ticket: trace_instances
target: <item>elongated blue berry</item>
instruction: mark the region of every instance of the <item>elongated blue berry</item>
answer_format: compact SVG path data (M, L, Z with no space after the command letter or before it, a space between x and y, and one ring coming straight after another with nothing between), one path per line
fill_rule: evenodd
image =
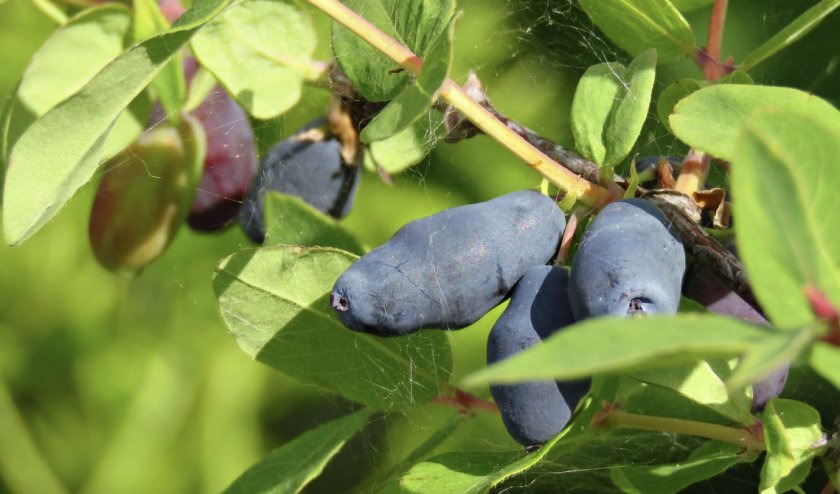
M514 288L507 308L491 330L488 340L487 355L488 365L501 361L536 345L556 331L575 323L567 297L568 275L564 269L550 266L538 266L530 269ZM589 380L569 382L556 382L552 380L538 380L506 385L495 385L490 387L490 391L500 410L503 422L510 435L519 443L529 448L543 444L561 431L568 423L573 409L589 388Z
M473 323L503 300L517 281L533 266L545 264L555 254L566 219L553 200L537 192L526 190L509 194L486 202L452 208L405 225L389 241L358 260L338 280L334 287L331 302L344 325L354 330L383 335L402 335L424 328L458 329Z
M588 228L573 261L570 280L569 298L576 319L580 320L592 317L658 313L676 313L679 305L682 280L685 270L685 253L681 242L671 229L668 220L656 206L643 199L627 199L609 204L598 215Z

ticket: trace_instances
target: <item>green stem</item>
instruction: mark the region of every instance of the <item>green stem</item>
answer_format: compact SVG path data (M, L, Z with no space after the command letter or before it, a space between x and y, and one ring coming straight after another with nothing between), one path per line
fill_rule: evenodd
M737 445L753 451L760 451L765 449L764 443L752 433L745 429L724 426L697 421L664 417L641 415L614 409L596 414L593 423L597 426L607 426L652 431L669 432L689 435L706 438Z
M523 161L553 183L561 190L572 196L585 205L597 208L615 198L615 194L600 186L592 183L573 173L552 159L511 129L480 104L469 97L462 88L447 77L439 91L439 96L485 133L507 148ZM404 69L417 76L423 65L423 61L407 47L391 37L341 3L337 0L306 0L311 4L369 43L375 48L396 62Z

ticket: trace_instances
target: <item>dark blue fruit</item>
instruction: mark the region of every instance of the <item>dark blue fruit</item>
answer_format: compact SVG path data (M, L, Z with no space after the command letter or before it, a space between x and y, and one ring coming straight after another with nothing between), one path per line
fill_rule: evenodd
M346 166L341 157L341 144L336 137L328 136L317 137L319 132L301 132L281 142L273 147L263 161L261 169L252 183L239 215L240 224L248 236L257 243L263 243L265 239L265 226L263 214L264 191L271 190L299 197L315 208L336 218L342 218L350 211L360 178L357 167Z
M344 325L354 330L383 335L402 335L427 327L455 329L470 325L503 300L517 281L533 266L546 264L555 254L566 219L553 200L535 191L526 190L512 193L486 202L452 208L405 225L388 242L359 259L338 280L333 289L331 303Z
M591 224L586 232L573 261L570 279L569 297L576 320L609 315L621 317L634 314L665 313L676 313L679 305L682 279L685 271L685 254L680 240L670 228L668 220L653 204L643 199L627 199L607 205Z
M491 331L488 339L487 360L488 365L501 361L537 344L556 331L575 322L568 302L567 291L569 277L565 269L548 266L537 266L530 269L514 288L508 306ZM560 432L568 423L573 409L581 398L588 392L590 381L556 382L552 380L539 380L506 385L491 386L490 391L501 412L502 419L509 433L516 441L530 449L544 443Z

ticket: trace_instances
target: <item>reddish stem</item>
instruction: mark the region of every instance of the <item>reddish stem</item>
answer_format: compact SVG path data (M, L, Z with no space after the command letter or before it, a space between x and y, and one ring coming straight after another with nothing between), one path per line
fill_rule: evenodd
M581 211L575 211L570 216L562 237L557 262L564 265L568 256L577 227L582 216Z
M433 402L446 406L450 406L458 409L461 414L468 415L478 409L494 412L498 412L499 410L495 402L483 399L454 387L450 387L453 395L442 395L437 397Z
M813 313L819 319L826 322L829 327L829 332L822 340L835 346L840 346L840 312L837 308L828 298L824 292L812 285L806 285L803 290Z
M712 10L709 26L707 44L705 51L705 57L701 57L701 68L703 69L705 78L711 81L718 80L726 74L726 69L721 62L721 55L722 41L728 0L715 0Z

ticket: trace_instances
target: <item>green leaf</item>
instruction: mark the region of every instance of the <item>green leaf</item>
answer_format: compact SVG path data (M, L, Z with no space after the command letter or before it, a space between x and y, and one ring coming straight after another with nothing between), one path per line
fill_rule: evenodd
M497 477L497 473L508 466L530 456L520 452L502 453L474 452L453 452L439 455L418 464L408 471L402 478L400 485L402 491L419 494L450 493L456 492L468 494L485 492L495 483L504 479Z
M662 386L649 384L633 378L631 374L619 374L619 388L613 400L604 397L603 401L619 403L624 411L635 414L697 421L726 426L733 425L733 420L724 416L708 407L700 404L677 391ZM664 462L649 462L645 464L655 464Z
M626 69L618 62L598 64L588 68L580 80L576 89L571 110L571 126L576 144L576 149L585 157L603 166L607 154L606 143L606 135L611 114L622 90L622 81L625 76Z
M266 245L272 245L285 244L289 245L334 247L360 255L364 253L365 249L353 235L345 229L336 221L313 207L298 197L282 194L275 191L268 191L265 196L266 240Z
M631 494L670 494L679 492L694 484L721 474L736 464L753 460L749 456L740 454L742 448L734 445L713 441L709 441L695 451L685 460L675 464L671 464L651 466L633 465L610 469L611 477L613 481L623 492Z
M190 83L186 101L184 104L184 111L190 112L196 109L209 95L217 85L217 81L211 72L199 65Z
M347 441L360 431L367 421L370 414L369 410L362 410L332 421L302 434L293 440L274 450L257 463L249 468L224 491L225 494L290 493L300 492L304 487L321 473L328 462L337 454Z
M710 6L714 3L714 0L672 0L673 5L679 10L684 13L691 12L698 9Z
M802 329L788 332L765 339L759 344L749 350L741 359L734 371L726 383L728 389L734 391L750 385L769 375L781 367L788 364L796 358L817 336L812 328L807 327Z
M761 479L759 489L762 493L780 493L785 492L799 485L808 474L813 457L819 453L821 448L816 444L822 436L819 413L807 404L795 400L773 399L767 405L761 416L767 452L761 472Z
M122 52L127 43L131 18L129 10L123 6L115 4L107 4L85 10L71 19L52 34L33 56L23 75L17 96L34 115L41 115L67 97L75 93L109 62ZM67 57L68 50L73 50L73 57Z
M412 407L437 397L449 379L452 363L446 332L429 330L398 338L382 338L349 330L342 325L329 306L329 295L335 281L357 257L337 249L277 246L241 251L223 260L215 272L213 284L223 318L243 351L255 358L297 379L333 390L347 398L380 409Z
M737 200L733 204L733 215L738 218L735 229L739 252L748 273L757 298L777 327L790 329L805 326L815 318L803 290L808 284L824 292L836 306L840 305L840 215L829 213L836 210L836 191L840 190L840 175L837 171L837 158L840 154L840 115L831 108L831 114L818 117L790 110L760 112L747 119L736 146L732 161L732 191Z
M725 383L732 371L730 363L725 360L712 360L708 361L698 361L683 365L649 370L636 371L630 374L633 378L675 391L696 403L707 408L732 421L746 425L752 425L755 420L750 413L751 401L745 389L741 389L738 393L729 394Z
M81 90L49 111L31 125L21 137L12 151L3 194L3 222L5 239L11 245L17 245L30 237L52 218L83 184L87 183L100 164L105 140L120 115L136 96L147 86L173 54L186 44L195 31L220 12L230 0L206 0L196 4L179 19L171 29L135 45L120 55L94 76Z
M603 430L590 427L594 415L602 410L602 400L613 401L618 399L616 392L621 389L620 379L612 377L594 377L589 397L578 406L578 410L572 421L563 432L544 445L538 451L527 456L512 457L510 461L480 479L479 486L495 486L497 491L504 492L509 488L520 490L524 481L530 492L556 492L558 485L558 476L563 475L563 485L585 485L600 486L602 492L611 482L609 472L614 469L626 468L631 465L648 465L652 463L672 463L685 460L688 453L703 442L696 438L639 431L615 430ZM636 385L656 389L627 378ZM444 493L447 478L443 478L442 484Z
M448 76L452 61L452 44L454 36L455 18L450 23L449 27L440 33L432 44L425 59L423 67L415 83L407 87L380 112L361 132L360 137L362 142L368 143L389 138L406 129L423 116L428 114L437 96L438 91Z
M373 142L365 149L364 160L364 168L376 172L380 166L388 175L395 175L418 163L427 156L439 140L443 138L445 132L441 113L437 111L427 112L427 117L418 119L405 129L386 139Z
M813 369L840 390L840 348L823 342L817 342L811 348L808 358L808 362Z
M770 330L747 324L738 320L707 314L682 314L675 316L654 316L632 319L598 318L580 322L553 335L541 344L465 377L465 385L472 386L491 383L508 383L526 380L553 378L560 380L575 379L602 373L669 365L695 360L699 357L730 357L739 355L764 338L772 334Z
M522 451L514 452L462 452L446 453L436 456L417 464L401 477L400 487L404 491L421 494L432 493L481 493L512 476L528 470L536 465L558 444L563 445L568 441L568 436L579 430L590 430L579 425L591 421L592 412L599 407L590 400L584 409L566 429L546 443L539 449L529 454Z
M160 101L165 113L177 119L179 112L183 108L186 96L186 85L184 73L182 67L182 57L177 52L161 71L159 75L152 81L151 86L156 96ZM169 28L169 23L162 13L156 0L133 0L134 12L134 40L141 40L164 31Z
M728 84L711 86L695 92L677 104L669 120L673 132L678 138L692 147L699 149L719 158L732 161L737 137L746 117L751 113L761 108L794 109L818 118L838 119L838 111L827 102L811 94L796 89L780 87Z
M247 0L234 5L206 26L192 39L192 47L201 64L213 73L227 90L248 113L257 118L264 119L275 117L294 106L300 98L303 82L308 79L317 79L321 74L324 67L314 63L311 58L317 43L317 38L309 16L294 2L287 0Z
M673 111L676 104L682 99L704 87L703 81L699 81L695 79L683 79L668 85L660 94L656 104L657 115L661 123L671 132L669 117Z
M14 145L26 129L39 117L81 88L115 57L121 53L128 42L131 14L125 7L115 4L107 4L84 10L55 31L32 57L22 77L4 120L8 132L4 138L3 157L7 158ZM125 112L118 121L106 145L106 155L110 156L126 146L142 132L148 112L147 105L141 104L131 112ZM67 57L68 50L72 51L73 57Z
M426 56L433 42L439 34L445 31L455 11L455 0L346 0L346 6L410 49L422 59ZM334 21L332 32L332 42L334 51L340 65L361 95L371 101L387 101L396 97L409 80L409 75L402 71L397 63L392 61L354 33Z
M495 490L499 492L523 492L522 486L527 486L527 492L558 492L558 486L592 486L591 491L584 488L583 492L613 492L618 491L612 485L611 472L622 470L635 466L684 462L690 453L704 443L693 437L650 432L618 430L607 432L587 427L580 435L557 442L541 461L522 473L514 476L499 485Z
M810 8L785 27L779 31L768 40L744 57L740 68L746 71L750 70L763 61L802 38L817 26L840 5L840 0L823 0Z
M658 54L659 63L668 63L683 55L694 56L696 50L694 34L686 20L669 0L581 0L580 4L597 26L615 43L634 57L651 48L655 48Z
M388 471L387 474L378 477L384 479L380 484L382 487L378 492L385 493L399 490L399 484L405 473L423 460L434 450L444 442L449 439L458 427L470 418L465 414L457 412L450 416L450 418L443 423L434 426L434 430L428 437Z
M572 106L572 129L578 150L586 157L602 166L615 165L624 159L631 150L642 129L648 111L655 75L656 51L648 50L636 57L627 68L617 63L602 63L589 68L584 74L577 87Z
M683 79L671 84L661 92L657 101L657 115L660 121L667 129L673 133L670 124L669 118L678 102L693 93L705 87L715 84L755 84L750 76L741 70L738 70L713 83L708 81L693 79Z

